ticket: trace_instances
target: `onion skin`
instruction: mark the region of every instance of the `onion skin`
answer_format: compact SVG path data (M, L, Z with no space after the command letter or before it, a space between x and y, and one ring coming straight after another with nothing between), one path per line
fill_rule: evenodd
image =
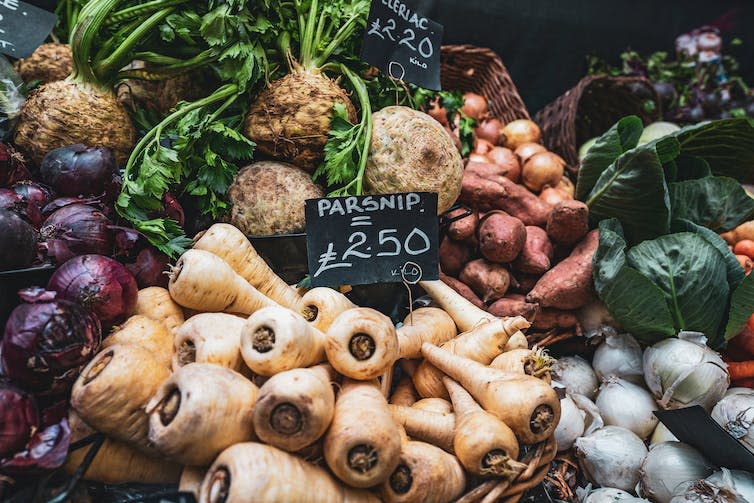
M41 229L42 237L48 241L48 252L59 264L75 256L88 253L92 254L109 255L113 247L113 236L110 228L111 222L103 213L96 208L85 204L71 204L61 208L48 217Z
M544 152L533 155L523 166L522 172L524 185L530 190L535 192L539 192L546 186L554 186L558 184L564 175L565 162L560 157L553 153L549 152Z
M5 270L26 267L32 264L36 255L37 234L33 227L13 212L5 209L0 209L0 244L0 270ZM5 245L12 242L12 246Z
M522 169L517 157L510 149L503 147L494 147L487 155L493 163L501 167L504 172L504 176L516 183L520 181Z
M477 138L474 148L473 153L486 155L488 153L493 149L495 145L494 145L489 141L485 139L481 138Z
M71 301L55 298L55 292L46 292L40 288L21 291L22 298L28 302L18 306L12 311L5 328L4 336L0 344L0 359L4 375L30 391L55 394L67 392L81 369L95 353L101 341L101 329L99 320L87 310Z
M542 189L539 195L539 199L549 204L554 207L561 202L566 201L573 200L573 197L566 193L558 189L551 187L547 186Z
M475 130L477 138L486 140L495 145L499 145L504 138L501 133L503 125L498 119L484 119Z
M532 156L538 153L547 152L547 148L538 143L531 142L527 142L520 145L515 149L515 153L518 157L522 165Z
M51 150L43 159L40 168L40 175L44 181L53 187L59 196L99 195L104 192L106 182L112 179L116 167L113 153L110 149L101 147L88 147L82 144L75 144Z
M6 383L0 383L0 432L0 459L8 457L22 449L30 439L32 431L39 427L39 417L36 402L32 395Z
M502 133L505 137L505 146L515 151L520 146L526 143L539 143L541 140L541 131L538 125L531 120L523 119L519 119L509 123L503 128Z
M34 204L40 208L42 208L52 201L53 197L53 194L49 187L29 180L25 180L16 183L12 186L12 190L22 198L26 202Z
M482 120L487 115L488 109L488 104L486 98L478 94L469 92L463 94L464 100L464 104L460 110L463 114L473 118L478 121Z
M136 305L138 287L133 275L119 262L105 256L89 254L75 257L66 262L58 268L48 282L48 290L57 291L59 298L76 302L91 311L98 316L102 323L106 326L122 322L133 313Z
M166 255L161 253L150 247L140 250L137 256L135 263L126 265L127 270L135 277L139 289L155 286L167 288L168 284L168 266L171 259Z
M7 187L17 182L24 180L28 180L32 178L31 174L25 165L22 155L14 150L15 149L8 144L0 142L0 187Z

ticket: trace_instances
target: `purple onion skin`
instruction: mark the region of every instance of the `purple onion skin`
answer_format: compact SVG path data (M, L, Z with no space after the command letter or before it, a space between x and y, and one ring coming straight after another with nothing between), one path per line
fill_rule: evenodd
M71 433L67 418L63 418L60 422L49 426L36 432L23 450L21 450L11 457L0 460L0 471L12 475L31 475L55 469L63 465L66 460L71 439Z
M12 186L12 190L22 197L23 200L36 204L41 209L53 200L54 194L50 188L42 184L30 180L26 180L17 183Z
M99 210L102 210L102 206L100 200L97 198L71 197L60 197L54 199L42 208L43 216L46 218L56 211L66 206L74 204L82 204L91 206Z
M0 383L0 459L8 457L24 448L34 431L39 425L39 417L36 402L32 395L6 383Z
M100 255L83 255L72 258L57 269L48 282L47 289L58 293L58 298L75 302L92 312L99 318L103 326L108 327L126 320L135 310L138 288L135 278L122 264L113 259Z
M7 270L26 267L30 266L36 258L37 248L37 233L33 227L12 211L0 209L0 270Z
M47 241L48 254L55 259L57 263L62 263L77 255L90 254L108 255L112 252L114 239L111 229L111 221L97 208L83 204L70 204L59 209L47 218L40 230L43 238Z
M0 187L8 187L19 181L31 179L31 174L25 166L22 156L15 151L12 147L5 143L0 142Z
M169 279L166 273L170 259L167 255L161 253L150 247L147 247L140 251L134 263L126 265L127 269L133 274L137 281L137 285L141 289L153 286L167 288Z
M89 147L79 144L56 148L49 152L44 158L40 167L40 174L43 181L53 187L60 196L99 195L105 191L105 185L111 181L116 168L115 160L111 150L103 147Z
M81 306L71 301L55 298L55 292L46 292L42 289L31 289L20 292L27 302L16 307L11 313L6 325L3 338L0 342L0 361L4 375L19 386L42 395L55 395L69 392L80 371L96 352L102 339L100 322L94 315Z

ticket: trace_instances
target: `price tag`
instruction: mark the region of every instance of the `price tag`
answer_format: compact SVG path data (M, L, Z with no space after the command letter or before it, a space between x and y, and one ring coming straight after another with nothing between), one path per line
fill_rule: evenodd
M0 0L0 52L15 58L23 58L29 56L38 46L42 44L52 30L58 17L54 14L19 0Z
M361 59L379 68L389 76L429 89L440 90L440 54L444 29L442 25L428 18L414 8L410 0L372 0L371 7L361 51Z
M401 193L395 194L314 199L307 200L305 207L309 274L313 286L335 286L345 284L353 285L392 282L414 284L421 280L439 280L437 193Z

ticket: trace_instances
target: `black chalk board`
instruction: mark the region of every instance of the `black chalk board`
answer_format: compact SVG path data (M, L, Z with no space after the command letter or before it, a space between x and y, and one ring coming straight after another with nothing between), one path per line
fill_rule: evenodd
M0 52L15 58L23 58L29 56L38 46L42 44L52 30L57 20L57 15L18 0L0 0Z

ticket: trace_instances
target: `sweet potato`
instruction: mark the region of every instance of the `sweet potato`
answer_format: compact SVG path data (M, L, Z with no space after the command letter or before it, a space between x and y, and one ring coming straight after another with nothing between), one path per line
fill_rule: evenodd
M481 254L489 261L499 263L508 263L513 261L523 250L526 239L526 228L520 220L502 211L494 211L487 214L480 222L477 232Z
M545 230L535 226L526 226L526 239L524 247L521 253L514 262L514 267L521 272L529 274L542 274L550 269L553 257L554 249Z
M580 241L585 236L588 231L588 222L589 216L588 207L583 202L574 200L567 200L559 203L553 208L548 218L546 226L547 235L554 241L561 244L572 245Z
M505 177L501 177L495 181L502 185L506 192L506 196L498 201L495 207L506 212L515 217L520 219L525 225L533 225L544 227L551 209L551 207L522 185L517 184Z
M529 302L538 303L544 307L552 307L560 309L576 309L582 307L593 297L594 293L592 278L592 260L599 243L599 230L592 230L586 236L574 249L570 256L545 273L525 299Z
M527 274L514 271L511 281L511 291L526 295L532 290L541 277L541 275Z
M452 222L448 227L447 235L452 239L456 241L465 241L469 238L474 236L478 221L477 213L473 212L464 216L459 219ZM447 218L454 218L465 214L469 211L465 208L460 208L447 214Z
M480 309L486 309L485 305L467 285L460 281L452 277L446 275L441 272L440 275L440 280L452 288L460 295Z
M488 312L496 316L501 317L522 316L528 320L536 319L539 309L539 305L527 302L524 295L518 294L509 294L495 302L489 307Z
M449 238L445 237L441 243L439 249L439 253L441 270L446 274L453 276L457 276L466 263L470 260L471 256L470 249L465 245Z
M483 259L477 259L468 263L461 272L459 276L460 281L468 286L480 297L483 302L488 303L496 300L504 296L510 285L510 276L506 268L502 265L488 262Z
M754 219L741 224L737 227L720 235L724 238L729 245L734 246L739 241L746 239L754 240Z
M458 201L478 211L489 211L495 208L499 201L507 196L507 190L500 184L493 180L480 176L474 172L465 171L462 181L462 189Z
M564 329L577 328L577 332L581 332L577 316L574 312L551 308L541 308L532 321L532 327L537 330L545 331L555 329Z

